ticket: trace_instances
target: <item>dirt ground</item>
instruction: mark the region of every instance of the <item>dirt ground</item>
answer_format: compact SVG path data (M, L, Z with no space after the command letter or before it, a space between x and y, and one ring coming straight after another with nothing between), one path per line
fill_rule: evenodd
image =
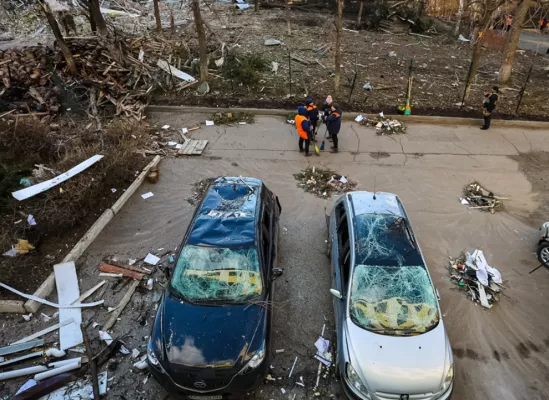
M376 190L397 193L405 205L440 295L444 321L454 351L456 368L454 400L541 400L549 397L548 362L549 341L546 305L549 288L549 270L543 268L529 274L538 264L534 252L539 224L549 219L546 205L548 193L540 183L548 174L547 154L549 147L545 132L496 128L482 133L475 127L409 125L407 135L377 136L372 129L348 122L343 123L339 154L322 153L320 157L305 158L297 152L297 137L294 129L280 118L257 116L255 124L205 127L189 133L190 138L210 140L203 156L190 158L165 158L160 165L160 180L156 185L145 183L109 224L77 263L81 292L99 283L98 266L104 257L114 256L121 261L144 257L149 251L161 255L179 246L195 207L186 200L194 195L196 181L220 175L246 175L261 178L279 196L282 205L280 265L285 273L276 283L273 348L286 350L271 361L274 383L265 382L250 398L281 399L344 398L332 373L322 374L318 397L313 390L318 364L314 358L314 343L326 323L326 336L333 340L334 330L328 259L325 254L326 229L323 210L328 202L297 188L293 175L309 165L327 166L357 181L359 190L372 190L375 178ZM489 263L502 271L505 289L501 301L488 311L474 304L450 282L446 268L448 257L474 247L484 250ZM112 330L113 337L124 335L128 348L144 351L158 301L167 281L161 267L154 271L154 291L138 290ZM146 373L133 369L131 356L118 355L109 367L109 391L106 399L178 399L174 394L170 396ZM497 195L508 197L505 211L492 214L467 209L458 200L464 186L475 179L482 182ZM128 285L107 277L110 282L104 296L106 306L83 310L83 314L94 349L99 350L98 327L92 328L92 322L103 323L108 317L106 307L118 304ZM50 325L42 320L40 311L52 316L54 309L43 307L28 323L19 315L3 315L0 346ZM180 140L179 128L193 126L211 116L162 113L153 116L159 125L170 124L174 140ZM0 384L0 393L12 394L26 379L17 379ZM293 377L288 379L288 371L297 355L298 359ZM144 201L139 195L153 191L154 196ZM295 385L301 375L306 388ZM49 334L48 341L56 342L56 334ZM165 255L160 264L170 265Z

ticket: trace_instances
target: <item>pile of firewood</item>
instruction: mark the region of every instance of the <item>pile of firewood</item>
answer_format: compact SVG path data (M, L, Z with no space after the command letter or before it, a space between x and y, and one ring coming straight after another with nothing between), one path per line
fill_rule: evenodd
M90 36L67 39L67 44L71 51L77 72L76 76L69 73L66 63L58 49L51 50L44 47L28 48L22 51L8 50L0 53L0 75L2 82L0 89L0 112L13 109L28 112L39 110L55 114L60 111L60 106L62 89L77 90L85 94L78 96L79 106L86 109L91 116L97 114L98 107L110 104L115 105L117 114L140 119L151 93L158 88L164 91L178 91L196 83L193 77L179 70L190 70L192 59L189 48L180 40L171 40L159 37L129 36L108 42L96 36Z

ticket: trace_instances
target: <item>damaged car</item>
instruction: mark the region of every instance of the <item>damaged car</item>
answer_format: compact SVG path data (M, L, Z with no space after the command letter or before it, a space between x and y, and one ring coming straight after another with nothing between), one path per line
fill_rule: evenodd
M332 293L334 300L337 339L336 372L348 397L352 399L373 400L397 399L446 400L450 398L453 390L454 367L452 351L442 319L438 301L438 293L434 287L424 259L406 213L398 196L388 193L350 192L337 199L327 217L332 275Z
M239 394L252 390L263 378L268 367L269 347L271 335L272 308L264 306L273 300L273 282L283 272L276 267L278 250L279 222L281 208L278 198L258 178L222 177L215 180L208 188L190 223L178 252L170 281L160 303L148 345L148 362L154 376L169 391L183 393L188 400L238 398Z

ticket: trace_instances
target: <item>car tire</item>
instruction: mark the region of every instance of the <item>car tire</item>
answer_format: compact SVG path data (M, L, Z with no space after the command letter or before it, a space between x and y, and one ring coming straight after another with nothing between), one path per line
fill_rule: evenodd
M537 253L538 259L544 266L549 268L549 242L545 241L538 246Z

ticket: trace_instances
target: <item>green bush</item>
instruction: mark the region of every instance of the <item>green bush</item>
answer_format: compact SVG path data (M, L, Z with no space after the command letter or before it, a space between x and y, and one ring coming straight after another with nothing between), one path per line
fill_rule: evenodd
M267 70L267 62L261 55L254 54L250 55L230 55L223 69L223 73L226 78L233 80L233 83L253 86L258 84L261 78L261 73Z

